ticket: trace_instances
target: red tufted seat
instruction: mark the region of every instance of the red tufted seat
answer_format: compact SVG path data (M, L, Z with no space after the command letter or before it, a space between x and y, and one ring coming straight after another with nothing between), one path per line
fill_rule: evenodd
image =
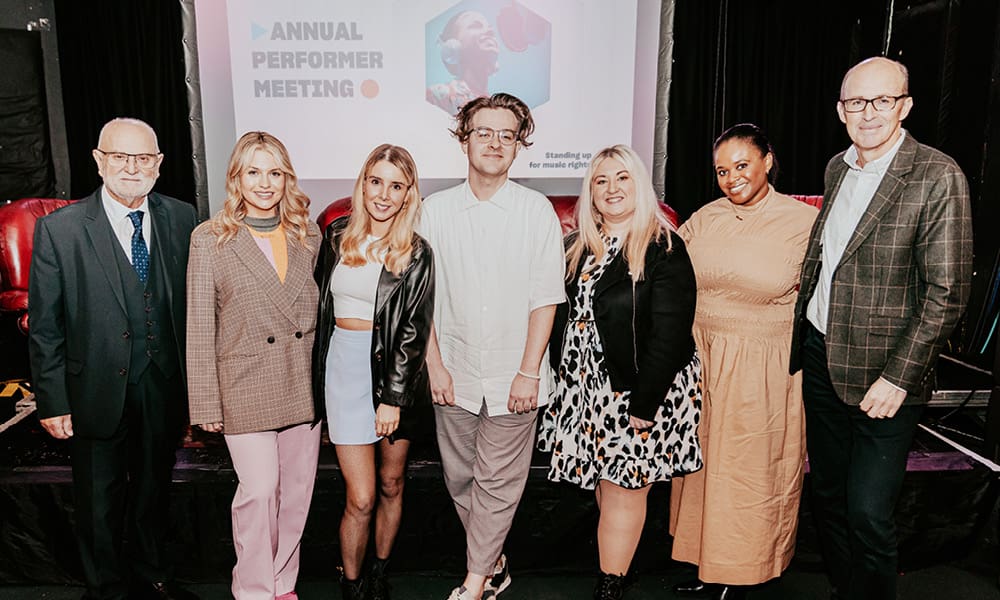
M575 228L575 208L578 196L572 195L554 195L548 197L559 219L564 235ZM336 200L326 207L317 217L317 222L323 230L335 219L350 212L350 196ZM661 207L667 216L675 226L679 225L677 213L665 203L661 203Z
M35 221L39 218L76 200L45 198L27 198L0 205L0 313L14 313L17 317L18 326L27 333L28 282ZM549 197L558 216L564 233L571 231L575 226L574 212L577 199L576 195L555 195ZM323 229L336 218L350 212L350 197L336 200L321 211L317 218L318 223ZM822 205L822 195L793 195L799 200L818 207ZM679 216L669 205L664 203L660 205L674 225L679 224Z
M25 198L0 205L0 313L16 313L18 326L23 332L27 332L28 283L35 222L39 218L69 204L75 200L44 198Z

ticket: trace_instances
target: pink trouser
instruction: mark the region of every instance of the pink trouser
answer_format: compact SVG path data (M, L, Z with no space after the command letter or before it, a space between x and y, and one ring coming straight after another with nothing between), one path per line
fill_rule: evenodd
M317 468L321 428L303 424L282 430L230 435L225 438L239 482L232 506L233 536L237 561L233 571L232 594L238 600L269 600L294 590L299 568L300 542L310 506Z

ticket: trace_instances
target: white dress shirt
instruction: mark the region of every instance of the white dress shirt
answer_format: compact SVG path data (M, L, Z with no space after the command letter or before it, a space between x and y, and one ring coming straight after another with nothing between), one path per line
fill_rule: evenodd
M876 192L889 166L896 154L905 136L905 131L901 131L902 135L886 154L859 167L857 149L853 145L845 152L844 159L849 167L828 215L821 236L821 264L815 289L806 309L806 318L821 333L826 334L830 294L833 275L850 240Z
M442 358L453 379L456 405L477 415L485 398L488 415L510 414L507 407L511 384L519 368L526 346L530 312L537 308L565 302L565 263L560 223L550 202L544 195L508 180L489 200L477 200L467 182L427 197L418 230L429 242L434 252L436 276L434 325ZM539 406L547 404L551 377L546 351L540 363Z
M129 208L112 198L103 185L101 191L102 206L109 221L116 237L130 263L132 262L132 239L134 228L132 221L128 215L137 209L144 213L142 221L142 232L148 251L151 257L151 250L149 246L151 229L151 215L148 208L148 196L143 198L142 202L138 208L134 209Z

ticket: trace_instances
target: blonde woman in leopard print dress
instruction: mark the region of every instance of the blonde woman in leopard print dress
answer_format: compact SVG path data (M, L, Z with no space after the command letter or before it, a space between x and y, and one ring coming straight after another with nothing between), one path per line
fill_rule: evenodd
M696 436L700 410L700 368L691 331L695 308L695 277L685 247L660 209L643 163L631 148L620 145L600 150L591 163L577 207L578 230L567 237L567 303L558 308L550 345L550 357L558 375L553 397L542 418L539 448L552 453L549 480L566 481L595 491L600 514L597 534L601 573L593 598L603 600L622 598L625 579L645 521L646 500L651 484L701 468L701 455Z

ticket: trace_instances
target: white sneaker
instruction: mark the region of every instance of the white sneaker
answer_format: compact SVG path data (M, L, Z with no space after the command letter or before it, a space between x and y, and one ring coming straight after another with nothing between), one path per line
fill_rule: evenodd
M509 572L508 563L505 554L502 553L495 566L492 576L485 581L484 594L483 599L487 598L486 592L492 592L493 596L497 596L511 585L512 580Z
M464 586L460 586L452 591L447 600L472 600L473 596ZM489 588L485 588L480 600L489 600L495 598L495 592Z

